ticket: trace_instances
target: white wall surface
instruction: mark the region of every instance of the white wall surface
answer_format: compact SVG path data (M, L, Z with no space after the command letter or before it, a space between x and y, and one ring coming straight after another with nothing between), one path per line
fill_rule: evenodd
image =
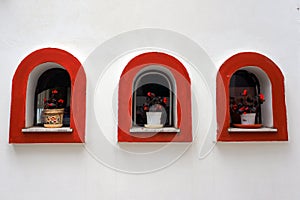
M300 183L300 133L298 129L300 108L299 103L300 96L298 92L300 71L300 19L300 0L283 0L279 1L265 0L240 1L236 0L188 0L184 1L138 0L121 1L87 0L44 1L36 0L19 1L15 0L1 0L0 5L0 84L0 199L7 200L71 199L76 200L89 199L197 199L264 200L269 199L280 200L284 199L295 200L300 199L299 187ZM86 144L32 144L16 145L8 144L12 76L23 58L35 50L46 47L54 47L63 49L71 53L84 64L88 80L87 91L87 123ZM151 50L157 50L172 54L185 63L192 79L193 107L193 129L194 141L190 144L118 144L116 140L117 82L120 74L127 61L137 53ZM216 72L222 63L231 56L242 51L254 51L265 55L274 61L280 68L285 76L289 137L289 142L213 143L215 135L215 80ZM95 106L94 101L100 99L103 90L109 100L107 105ZM109 108L106 113L98 112L105 108Z

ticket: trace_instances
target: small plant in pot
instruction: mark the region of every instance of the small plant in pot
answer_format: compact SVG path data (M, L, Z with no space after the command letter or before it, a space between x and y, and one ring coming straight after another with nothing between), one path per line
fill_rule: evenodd
M44 120L43 118L44 123L44 127L49 128L59 128L63 126L63 122L64 106L64 100L61 98L59 98L58 90L54 89L51 92L49 99L44 98L44 107L43 114Z
M255 124L255 118L259 108L261 104L265 101L263 93L256 96L252 96L248 95L248 92L245 88L241 94L241 97L231 97L230 100L230 110L231 120L234 125L234 123L241 124Z
M162 113L165 112L165 108L168 101L167 97L164 97L156 96L155 93L149 92L148 91L145 103L143 104L143 108L146 113L147 119L147 124L145 124L145 127L156 128L158 128L163 127L162 118Z

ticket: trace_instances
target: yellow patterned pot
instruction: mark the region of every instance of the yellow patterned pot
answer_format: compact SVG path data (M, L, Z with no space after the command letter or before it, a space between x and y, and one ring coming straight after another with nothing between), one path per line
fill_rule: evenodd
M59 108L61 109L44 109L43 113L44 119L44 127L49 128L59 128L63 126L63 120L64 108Z

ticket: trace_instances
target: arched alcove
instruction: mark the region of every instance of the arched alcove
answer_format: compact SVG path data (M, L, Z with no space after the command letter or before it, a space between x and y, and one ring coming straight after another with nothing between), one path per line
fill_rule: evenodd
M124 69L120 79L119 85L118 134L118 142L169 142L173 141L182 142L187 142L192 141L192 137L191 102L190 78L185 68L176 58L164 53L151 52L138 55L130 61ZM148 92L155 93L155 95L164 97L168 105L164 105L165 119L163 121L163 128L157 129L149 129L143 128L145 121L145 114L141 109ZM180 91L176 89L180 87Z
M79 143L84 142L85 128L85 102L86 80L85 73L81 64L73 55L63 50L52 48L45 48L33 52L26 57L20 64L15 72L12 84L11 114L10 119L10 134L9 143ZM47 72L55 70L69 76L69 80L66 80L69 90L70 95L69 100L66 98L69 103L70 109L69 126L55 129L48 129L40 127L36 128L37 123L35 122L37 109L36 101L37 99L36 92L43 88L38 82L43 75L49 75L53 78L53 74ZM51 85L50 82L47 87Z
M288 140L287 125L285 101L284 84L284 77L279 68L275 63L265 56L254 52L246 52L237 54L226 60L220 68L217 77L217 141L283 141ZM261 119L257 119L257 123L262 123L262 128L250 128L242 129L231 127L230 104L230 83L237 72L242 72L250 74L257 79L255 84L259 84L259 92L264 94L266 100L263 105L261 105L259 114Z

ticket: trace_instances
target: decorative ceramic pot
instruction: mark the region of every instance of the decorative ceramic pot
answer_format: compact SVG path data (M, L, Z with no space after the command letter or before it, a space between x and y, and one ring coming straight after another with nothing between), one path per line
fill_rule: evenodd
M43 113L44 119L44 127L49 128L59 128L63 126L63 120L64 108L59 108L61 109L44 109Z
M242 114L241 117L241 124L255 124L255 119L256 113L245 113L247 114Z

